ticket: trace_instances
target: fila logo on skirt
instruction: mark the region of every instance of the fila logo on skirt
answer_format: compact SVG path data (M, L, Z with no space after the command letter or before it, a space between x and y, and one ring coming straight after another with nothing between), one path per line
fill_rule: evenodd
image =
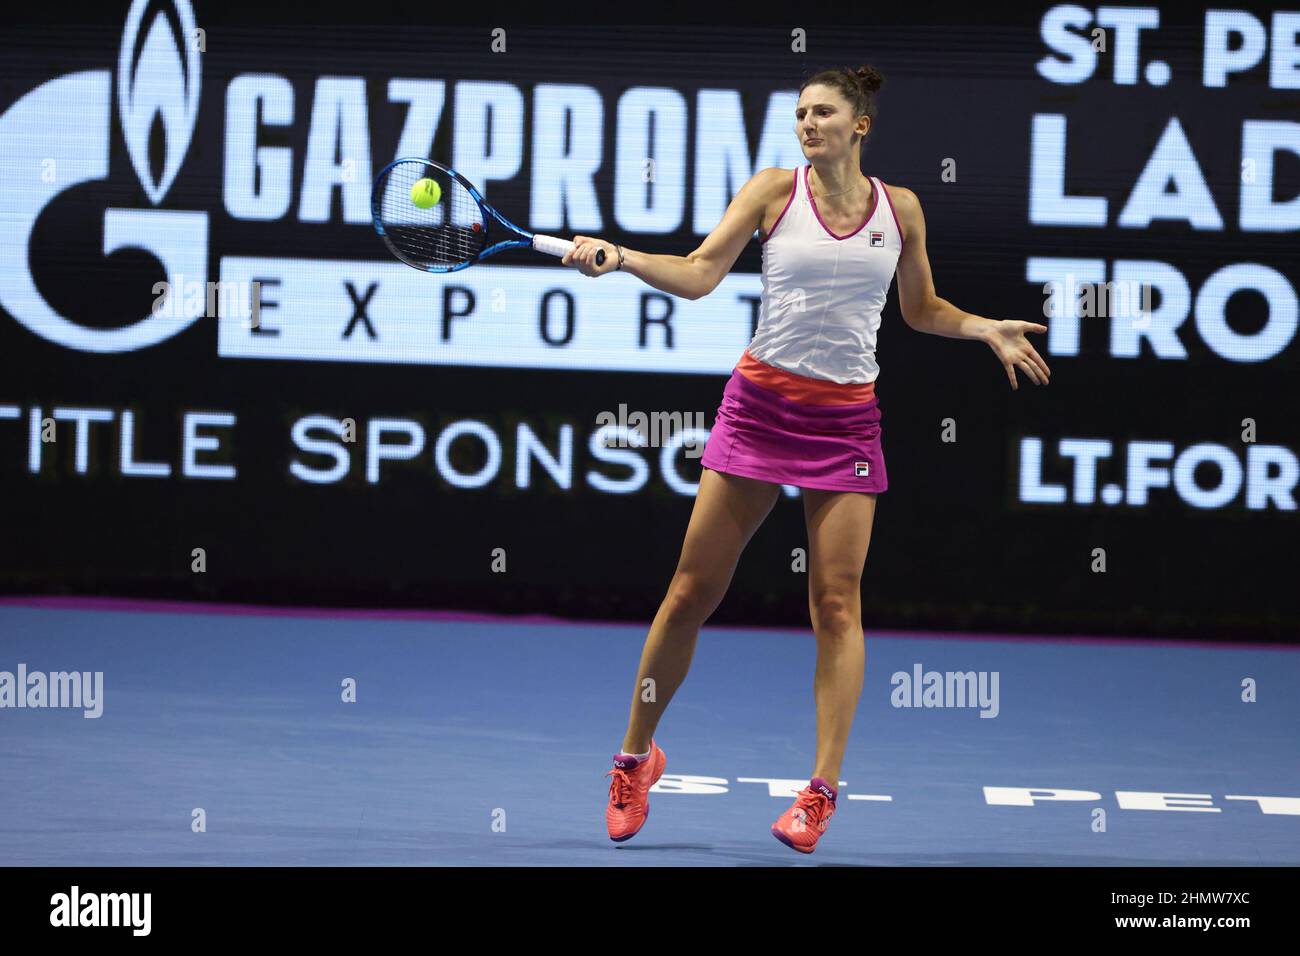
M884 233L882 232L871 231L869 234L869 245L872 247L882 247L884 244Z
M858 461L854 463L854 472L856 477L865 477L869 476L869 463L864 461Z

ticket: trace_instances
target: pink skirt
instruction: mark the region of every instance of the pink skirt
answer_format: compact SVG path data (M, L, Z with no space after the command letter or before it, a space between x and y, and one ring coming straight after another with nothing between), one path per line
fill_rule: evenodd
M851 404L812 404L796 401L750 380L738 370L733 370L701 458L702 466L718 472L809 489L878 493L887 490L887 477L881 443L881 415L877 399Z

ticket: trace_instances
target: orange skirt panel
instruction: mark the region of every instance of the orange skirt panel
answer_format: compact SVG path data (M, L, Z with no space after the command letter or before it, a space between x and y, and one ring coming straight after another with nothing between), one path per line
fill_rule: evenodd
M812 378L777 368L755 359L746 349L736 367L739 372L756 385L777 393L789 400L809 405L833 405L866 403L875 398L875 383L838 383L828 380Z

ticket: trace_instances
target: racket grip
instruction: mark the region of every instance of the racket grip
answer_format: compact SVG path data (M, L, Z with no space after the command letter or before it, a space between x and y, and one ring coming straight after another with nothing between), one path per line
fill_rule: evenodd
M574 248L574 243L568 240L552 236L537 234L532 237L533 248L537 251L561 258ZM605 251L602 249L597 251L595 260L598 267L604 264L605 258Z

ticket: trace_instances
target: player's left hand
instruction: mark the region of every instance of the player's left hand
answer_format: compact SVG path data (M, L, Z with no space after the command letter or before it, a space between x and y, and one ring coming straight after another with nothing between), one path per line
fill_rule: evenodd
M576 247L562 258L562 264L575 266L586 276L596 277L615 270L618 266L618 252L614 244L590 237L575 235L572 239ZM605 249L605 261L600 267L595 264L596 252L601 249Z
M1050 369L1025 336L1026 332L1047 333L1047 327L1040 324L1014 320L1001 320L994 325L987 342L1005 368L1013 390L1019 389L1015 369L1019 369L1037 385L1049 384Z

